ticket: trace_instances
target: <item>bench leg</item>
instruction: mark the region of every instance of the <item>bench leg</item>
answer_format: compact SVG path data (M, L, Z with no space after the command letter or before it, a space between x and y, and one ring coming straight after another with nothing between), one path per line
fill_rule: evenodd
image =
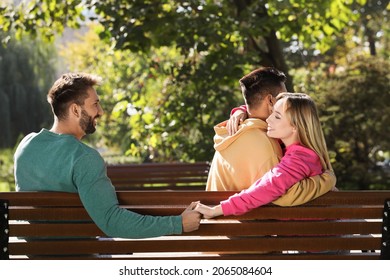
M5 260L9 259L8 245L9 239L9 232L8 211L8 206L9 204L7 200L0 200L0 260Z
M383 221L382 236L381 255L381 259L386 260L390 260L390 209L390 199L386 199L384 206Z

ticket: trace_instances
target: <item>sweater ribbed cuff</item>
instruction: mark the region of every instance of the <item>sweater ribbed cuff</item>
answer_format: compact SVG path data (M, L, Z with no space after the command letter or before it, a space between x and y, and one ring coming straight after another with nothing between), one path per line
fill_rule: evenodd
M174 226L173 231L174 231L173 234L182 234L183 230L182 221L182 216L180 215L176 216L174 216L172 217L173 221L173 228Z

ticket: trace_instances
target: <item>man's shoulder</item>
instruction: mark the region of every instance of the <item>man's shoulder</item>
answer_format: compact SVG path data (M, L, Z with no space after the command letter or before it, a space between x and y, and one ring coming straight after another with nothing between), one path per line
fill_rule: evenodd
M80 141L78 141L74 143L76 150L77 148L77 153L81 156L87 156L97 158L101 158L101 156L99 152L94 148Z
M73 136L74 135L62 134L63 135L53 133L47 130L43 129L42 131L31 136L31 137L36 139L40 144L38 145L48 145L51 147L50 149L57 151L61 150L62 152L71 154L79 156L89 155L94 156L101 156L96 150Z
M240 125L239 129L234 136L237 137L267 137L266 133L267 129L267 126L265 122L259 119L247 119Z
M266 128L263 127L252 123L246 123L244 127L243 127L237 132L236 137L242 139L248 139L249 141L253 141L257 142L260 141L268 143L269 143L275 140L273 139L268 137L266 132Z
M264 131L268 130L267 129L267 124L264 120L257 118L249 118L245 120L241 126L241 128L254 129L260 129Z
M42 132L32 132L23 137L20 143L23 143L28 142L39 135Z

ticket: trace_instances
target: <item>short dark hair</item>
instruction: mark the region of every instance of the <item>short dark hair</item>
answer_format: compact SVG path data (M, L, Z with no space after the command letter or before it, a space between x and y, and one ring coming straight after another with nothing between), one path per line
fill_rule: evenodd
M57 79L49 91L47 95L47 99L51 106L54 114L60 119L63 119L67 117L67 110L70 104L75 103L83 106L85 100L88 95L87 90L100 83L100 77L93 75L85 73L67 73L63 74L58 80Z
M283 84L286 80L286 75L282 72L273 67L261 67L242 77L239 81L241 87L242 93L245 99L248 106L256 106L262 101L264 97L270 94L275 97L280 93L281 88Z

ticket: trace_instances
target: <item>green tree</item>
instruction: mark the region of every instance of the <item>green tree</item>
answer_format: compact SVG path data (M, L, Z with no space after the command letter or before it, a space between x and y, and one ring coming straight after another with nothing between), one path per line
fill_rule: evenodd
M107 118L107 123L118 136L119 141L130 147L129 152L142 157L146 160L211 160L212 150L212 126L226 117L232 105L241 101L237 80L245 73L260 65L273 65L290 74L283 52L290 52L293 43L308 49L323 53L338 43L333 39L339 36L344 27L356 21L360 14L355 12L353 4L364 5L366 0L339 0L239 1L191 0L127 1L85 1L75 0L63 1L46 0L42 1L29 1L28 5L15 8L5 7L1 8L0 24L5 30L14 29L20 38L25 31L51 36L65 26L76 27L87 18L101 22L100 37L121 52L113 51L121 62L106 69L116 74L105 75L114 83L110 88L114 98L107 97L110 118L120 119L120 126L115 126ZM104 57L95 55L101 63L111 59L105 50ZM292 78L290 77L288 87L292 91ZM135 58L132 64L126 57ZM130 116L127 111L136 112Z
M59 1L51 0L39 1L35 0L15 8L8 6L0 8L0 25L4 30L15 29L19 37L26 31L34 34L40 33L51 39L57 31L62 32L65 26L76 27L87 18L97 19L105 28L101 36L112 42L117 48L147 52L151 46L175 46L188 57L192 52L222 53L241 56L241 60L253 64L272 65L289 74L288 67L283 55L280 41L298 41L307 46L315 45L317 49L324 51L334 44L334 37L345 26L359 17L359 13L354 13L351 7L355 3L360 5L365 4L366 0L327 0L251 1L179 0L181 1L165 0L151 1L137 0L83 1L79 0ZM288 88L292 90L292 78L288 82Z
M291 73L294 77L295 70L304 67L309 68L309 70L315 70L319 63L326 63L330 68L348 63L349 57L359 54L367 53L367 54L380 56L384 58L388 58L390 54L389 35L390 30L389 17L390 6L388 0L384 1L366 0L352 3L350 7L356 17L349 19L342 15L329 23L338 25L338 21L341 20L349 23L339 27L338 32L330 32L326 40L323 48L316 45L305 44L294 35L292 41L287 41L282 43L285 50L285 57Z
M383 44L386 42L380 39L384 38L383 33L385 32L389 32L389 18L388 13L390 10L390 5L388 0L382 1L368 0L363 7L357 7L361 9L361 16L358 22L359 24L355 25L356 29L362 32L364 40L362 41L368 42L370 55L374 56L377 55L377 45L379 42Z
M13 159L14 149L0 149L0 192L5 191L14 191L15 189L15 181L13 171L14 171L13 166Z
M229 113L227 109L234 105L237 99L241 99L236 81L221 81L212 78L208 66L204 66L207 75L198 80L188 80L187 58L178 52L176 48L172 47L151 48L148 54L134 53L129 50L112 50L108 44L98 38L96 30L103 27L94 25L89 32L80 36L80 41L67 44L61 52L71 71L88 71L101 75L106 82L98 89L106 112L101 122L101 128L98 132L90 141L101 141L109 147L118 147L127 154L138 158L142 161L209 160L212 153L212 146L213 124L225 118ZM194 66L199 59L204 59L199 55L194 54L192 58ZM211 91L218 87L219 96ZM218 110L213 104L223 104ZM228 67L229 61L223 63ZM238 90L231 90L234 86Z
M49 108L46 101L46 94L49 84L53 79L55 64L53 60L54 52L53 46L41 43L37 38L33 40L25 38L21 41L12 41L5 47L0 44L0 128L2 132L0 135L0 147L13 147L20 136L41 128L39 127L51 120ZM6 33L0 32L0 38L7 37Z

